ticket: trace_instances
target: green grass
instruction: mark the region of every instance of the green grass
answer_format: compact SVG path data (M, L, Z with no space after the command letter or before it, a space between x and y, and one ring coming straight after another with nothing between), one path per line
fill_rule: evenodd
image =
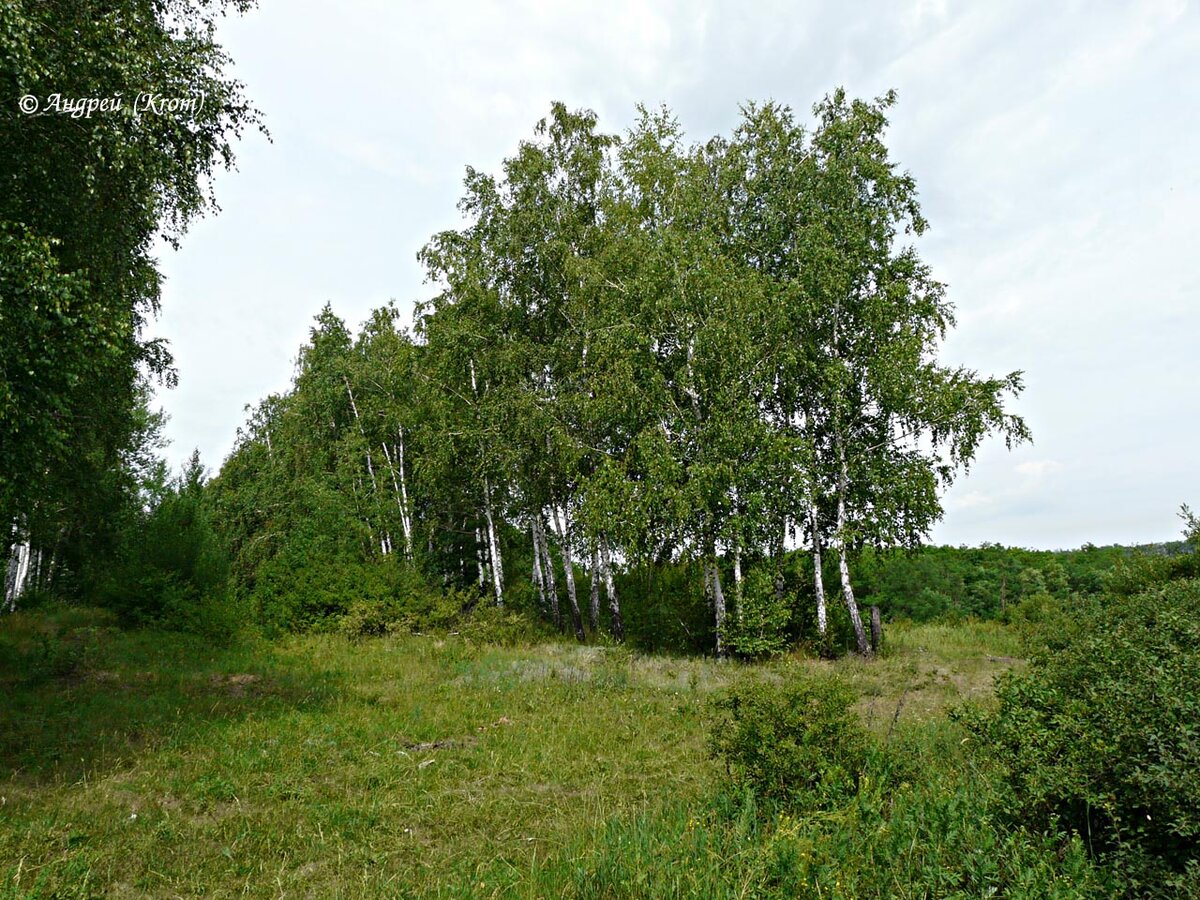
M636 656L622 649L556 644L501 649L450 638L406 637L354 642L330 634L215 647L177 633L119 632L97 612L6 616L0 627L0 897L73 896L568 896L693 895L693 891L767 883L760 854L789 823L737 826L741 801L720 800L720 774L705 753L705 708L710 694L740 677L780 679L796 664L846 680L863 696L857 708L874 731L894 742L915 741L934 762L959 744L943 713L966 697L982 696L1018 650L1012 634L995 625L895 627L879 661L792 659L753 667L702 660ZM810 855L838 829L805 826ZM635 873L655 859L663 865L647 876Z

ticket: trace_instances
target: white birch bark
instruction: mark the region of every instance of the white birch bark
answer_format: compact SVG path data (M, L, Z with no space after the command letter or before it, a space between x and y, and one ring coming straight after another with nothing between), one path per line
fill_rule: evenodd
M577 639L583 641L585 637L583 630L581 614L577 598L573 567L573 560L569 519L565 510L560 514L558 507L552 507L552 514L560 537L561 551L573 624Z
M487 573L487 568L485 558L485 551L482 537L480 529L476 526L475 530L476 550L478 573L478 583L480 588L483 589L489 579Z
M738 622L742 620L743 581L741 560L742 556L742 545L740 533L734 538L734 560L733 571L735 586L735 615ZM733 508L735 515L740 519L741 510L739 501L738 492L735 485L732 489Z
M496 605L503 606L503 567L493 509L492 490L489 478L485 475L483 480L484 486L485 514L491 573ZM473 395L478 398L478 391L476 373L473 358L469 362L469 370ZM481 453L483 449L481 441L480 447Z
M612 621L612 628L614 639L621 643L624 639L624 628L618 595L612 573L611 556L607 537L603 536L600 540L600 556Z
M372 487L372 499L379 497L379 490L371 451L351 387L348 378L343 375L343 380L347 391L356 425L364 441L365 453L368 471ZM389 555L391 551L391 540L390 535L385 527L381 527L380 545L383 556Z
M393 487L393 492L401 518L402 531L404 535L406 559L412 560L413 554L412 530L404 467L404 452L403 429L399 428L398 432L400 440L397 450L397 460L399 467L399 472L385 441L381 445L391 476Z
M18 539L11 550L6 574L5 593L4 599L6 608L11 612L15 611L17 599L24 590L29 570L31 558L31 548L28 540Z
M545 532L545 525L541 510L537 510L535 516L538 532L538 537L541 543L541 557L545 572L545 579L553 617L556 627L561 629L562 625L561 612L557 590L556 577L554 571L553 559L550 552Z
M485 476L484 480L485 496L485 512L491 564L491 569L496 605L503 606L503 567L498 536L493 513L491 484L489 479Z
M858 652L865 656L871 655L871 648L861 619L851 583L848 564L845 534L845 497L848 478L844 447L839 443L839 461L840 465L837 522L839 565L839 572L844 599L854 628Z
M815 504L810 498L809 515L809 527L812 544L812 553L814 568L814 589L816 596L818 633L823 637L827 632L827 603L823 581L821 541L819 531Z
M714 551L711 562L709 562L712 593L716 631L716 650L718 658L724 658L725 652L723 629L723 625L726 613L726 606L720 578L719 566L716 561Z
M740 540L735 544L734 553L734 566L733 570L735 585L735 617L739 623L742 619L742 611L743 593L742 586L743 580L741 562L741 558L742 554Z
M539 600L539 608L547 612L547 601L543 576L540 543L537 532L537 523L536 518L531 520L531 537L533 553L533 562L531 580L537 591Z
M590 594L589 616L592 632L597 632L599 628L600 586L601 571L598 546L596 542L592 542L591 551Z

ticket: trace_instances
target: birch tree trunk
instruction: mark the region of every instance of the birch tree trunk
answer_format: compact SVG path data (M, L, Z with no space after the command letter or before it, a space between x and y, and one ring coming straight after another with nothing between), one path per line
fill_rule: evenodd
M395 463L385 441L381 445L391 476L394 494L400 514L405 543L405 554L407 559L411 561L413 557L412 529L406 481L404 470L404 449L403 428L398 431L400 443L397 448L397 459ZM397 461L399 468L399 474L397 470Z
M614 639L618 642L624 642L625 633L619 601L612 572L610 551L607 536L602 536L600 540L600 556L611 615L611 628Z
M402 525L404 529L407 550L410 560L412 557L412 522L411 505L407 488L407 481L405 469L405 444L403 427L398 425L398 464L402 502Z
M788 521L785 515L778 537L778 541L775 551L774 593L777 602L781 604L785 601L785 581L783 571L783 564L786 541L786 536L788 532Z
M531 538L533 554L533 562L531 580L537 591L539 602L539 607L544 613L548 612L547 601L542 568L541 549L537 531L537 521L534 517L531 521Z
M590 584L590 599L589 612L590 624L593 632L598 632L599 628L600 591L599 586L601 571L598 546L596 542L592 542L591 551Z
M484 545L482 535L480 529L476 526L475 531L476 551L478 574L478 583L480 588L483 589L489 579L486 566Z
M733 571L735 584L735 615L736 621L741 622L742 618L742 601L743 597L742 586L741 549L740 540L735 544L734 553L734 567Z
M742 558L742 541L740 533L735 533L733 550L734 554L733 573L735 585L735 620L740 623L742 619L743 579L741 562ZM733 510L740 521L741 509L736 485L732 490Z
M562 511L561 518L557 507L552 507L552 513L560 536L562 556L573 625L577 639L581 642L585 641L585 637L580 609L577 598L573 567L573 558L571 546L570 524L566 511Z
M7 560L4 588L3 605L9 612L15 611L16 600L23 590L29 564L29 543L18 536L14 536Z
M809 527L812 544L812 554L814 569L814 590L816 596L818 634L823 637L827 634L827 604L823 580L823 567L821 541L815 503L810 498L809 513Z
M343 380L347 391L356 425L364 442L367 466L372 488L372 500L375 501L379 495L379 490L372 455L365 431L348 378L343 375ZM386 528L381 525L380 547L383 555L389 555L391 551L391 538Z
M840 470L839 479L837 523L839 566L839 571L844 599L853 625L858 651L863 657L872 655L870 644L860 615L850 579L845 534L845 498L848 476L844 447L839 443L839 458Z
M562 619L552 555L551 557L545 531L545 525L540 509L535 515L538 537L541 547L541 558L545 573L544 580L546 584L553 618L556 628L562 630Z
M488 542L491 564L491 572L495 596L495 602L498 607L503 607L503 567L498 537L494 519L492 501L492 491L489 479L485 475L484 480L485 502L485 512Z
M714 618L716 629L716 655L720 659L725 657L723 627L726 611L725 600L721 584L719 569L716 559L715 542L710 541L708 551L705 562L706 576L714 609Z

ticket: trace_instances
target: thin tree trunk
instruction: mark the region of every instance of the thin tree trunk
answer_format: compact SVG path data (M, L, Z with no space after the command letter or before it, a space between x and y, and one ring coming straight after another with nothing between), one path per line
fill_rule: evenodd
M863 656L871 656L871 647L859 611L850 579L845 534L845 498L848 476L844 447L839 444L839 456L840 466L837 522L839 571L844 599L853 625L858 651Z
M740 534L735 534L733 552L734 559L733 563L735 615L736 621L740 623L742 618L743 583L742 564L742 540ZM738 492L735 485L731 490L734 514L740 521L741 509Z
M17 598L23 591L29 565L30 546L27 541L17 536L12 543L7 561L3 599L5 608L10 612L14 611Z
M503 606L503 568L498 536L494 520L492 504L492 494L490 480L485 476L484 480L485 498L485 513L487 525L487 533L491 564L491 572L495 596L495 602L498 607Z
M818 633L823 638L827 632L827 604L823 580L823 566L821 542L815 503L810 500L809 515L809 522L812 545L812 554L814 569L814 590L816 596Z
M726 613L726 605L720 578L719 566L714 558L712 566L714 609L717 635L717 658L724 658L726 654L726 649L724 645L723 627Z
M16 579L17 555L20 546L18 541L19 531L16 523L14 521L11 531L4 541L2 558L4 562L4 579L2 591L0 595L0 611L13 611L12 598L12 589Z
M561 545L560 549L563 561L573 625L577 639L582 643L585 639L581 614L577 599L571 545L570 524L565 509L560 522L558 507L552 507L552 512L560 538Z
M485 588L488 578L486 569L484 545L480 529L476 526L475 531L476 551L478 574L478 584L481 589Z
M591 628L594 633L598 632L599 627L600 592L599 583L601 575L598 545L593 540L591 548L590 593L589 615Z
M365 453L368 471L372 486L372 501L379 497L379 490L371 451L348 378L343 374L343 380L347 391L356 425L364 441ZM390 535L385 527L381 524L380 548L383 555L389 555L391 551L391 542Z
M402 529L404 534L406 559L413 559L413 549L412 530L404 467L404 449L403 432L402 427L399 431L400 442L397 448L398 455L399 472L385 441L381 445L392 479L394 496L400 513Z
M601 536L600 541L600 557L611 614L611 628L614 639L618 642L624 642L625 632L619 600L612 573L611 558L607 536Z
M408 493L405 469L405 444L403 427L398 425L398 462L401 492L403 503L402 525L405 531L406 544L409 557L412 558L412 523L411 504Z
M788 522L785 515L778 538L778 542L775 553L774 592L776 601L781 605L785 599L785 581L783 571L783 565Z
M531 538L533 554L533 561L531 579L537 591L539 602L539 607L544 613L548 611L544 580L542 568L541 549L537 531L537 521L534 517L531 521Z
M740 623L742 619L743 591L743 582L741 562L741 549L740 540L735 544L734 551L734 567L733 571L735 584L735 618Z
M715 542L710 540L708 544L708 552L706 558L707 579L713 604L716 635L716 654L719 659L725 657L726 649L724 643L723 627L726 611L726 605L720 579L719 566L717 560Z
M561 631L563 625L552 556L551 556L545 532L545 525L541 510L535 513L538 532L538 537L541 543L541 557L545 570L545 580L550 601L552 615L556 627Z

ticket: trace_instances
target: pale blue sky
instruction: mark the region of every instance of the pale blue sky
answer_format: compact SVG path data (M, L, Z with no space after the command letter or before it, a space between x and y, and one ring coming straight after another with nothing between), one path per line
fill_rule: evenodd
M495 168L557 100L594 109L609 132L629 126L637 103L670 105L694 140L731 130L745 100L776 99L803 113L837 84L862 97L898 89L889 142L895 160L915 175L932 228L918 246L958 307L959 323L942 357L992 374L1024 368L1028 387L1018 406L1034 430L1035 445L1010 453L994 441L948 495L934 541L958 544L991 541L1045 548L1174 539L1180 502L1200 503L1200 249L1194 218L1200 202L1200 18L1196 3L871 3L847 4L712 2L552 2L404 4L379 0L261 0L261 9L224 24L221 34L252 99L263 110L275 143L251 135L241 146L239 171L218 178L221 214L195 224L179 252L163 251L164 312L155 330L173 343L181 386L162 395L175 462L197 447L214 470L229 450L246 404L286 387L312 318L327 300L354 326L391 297L404 309L430 294L414 254L436 230L455 225L464 167Z

